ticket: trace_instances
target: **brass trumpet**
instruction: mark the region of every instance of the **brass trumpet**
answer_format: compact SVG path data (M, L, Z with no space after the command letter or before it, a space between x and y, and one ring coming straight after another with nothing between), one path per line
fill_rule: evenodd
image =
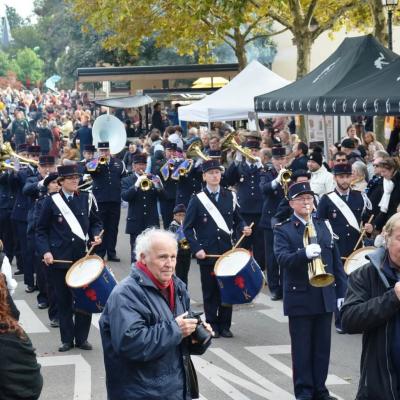
M322 258L320 256L309 261L309 267L308 272L310 285L317 287L325 287L331 285L335 279L333 275L325 271L325 267L323 263ZM310 244L317 243L317 236L314 224L313 224L311 212L312 212L311 208L308 204L307 207L309 214L303 237L303 243L305 247Z
M189 147L186 152L187 157L190 158L200 158L206 161L210 160L210 157L206 156L202 151L203 147L203 145L200 139L195 141L189 146Z
M18 159L24 163L29 164L30 164L37 167L39 164L39 162L35 160L23 157L14 152L9 142L5 142L0 148L0 156L5 157L3 156L7 156L7 158L11 158L13 157Z
M15 171L17 171L17 168L12 164L10 164L4 161L3 161L1 162L0 163L0 171L4 171L8 169Z
M189 250L190 248L190 246L188 241L185 237L183 240L182 238L179 242L180 247L184 250Z
M151 189L153 185L153 183L151 179L150 180L147 174L146 176L140 183L140 189L143 191L147 191ZM140 175L144 175L144 174L143 170Z
M235 136L235 132L231 132L221 140L221 149L222 151L226 151L230 149L236 150L237 151L244 155L247 160L254 162L258 161L256 157L252 155L250 150L246 148L244 148L236 142Z

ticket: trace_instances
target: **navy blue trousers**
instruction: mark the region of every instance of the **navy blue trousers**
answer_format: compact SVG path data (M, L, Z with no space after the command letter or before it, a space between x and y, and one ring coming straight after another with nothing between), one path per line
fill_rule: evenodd
M108 258L112 258L116 257L116 248L120 216L121 208L121 204L118 202L102 202L98 203L100 220L102 220L104 232L102 239L102 243L96 248L96 252L100 257L104 258L107 252Z
M265 260L267 275L267 281L269 289L271 293L282 294L282 289L280 277L280 271L279 266L274 253L274 237L272 229L264 229Z
M332 313L325 313L321 314L300 316L289 316L289 330L291 338L294 392L297 400L318 400L326 397L329 393L325 384L327 378L330 354L331 340L331 335Z
M245 237L242 243L242 247L251 251L252 251L254 257L260 267L264 272L265 268L265 257L264 234L263 229L259 227L259 222L262 214L244 214L244 213L240 215L245 221L247 226L251 226L249 225L254 221L254 225L252 229L252 235L249 237ZM238 237L242 236L242 232L238 232Z
M26 265L29 261L28 256L27 233L27 223L23 221L19 221L13 220L15 224L18 243L20 255L20 258L19 269L24 272Z

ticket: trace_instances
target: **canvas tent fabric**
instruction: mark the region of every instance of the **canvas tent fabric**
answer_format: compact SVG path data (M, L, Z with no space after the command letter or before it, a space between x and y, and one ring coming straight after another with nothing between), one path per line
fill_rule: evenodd
M138 108L144 106L153 102L153 100L150 96L146 95L138 95L134 96L120 97L101 99L102 100L95 100L96 104L103 106L115 108Z
M254 99L256 112L291 114L332 114L325 99L333 92L340 92L341 89L377 72L385 70L390 64L400 57L383 46L371 35L357 37L346 38L335 52L325 61L304 77L282 89L259 96Z
M260 94L286 86L290 82L276 74L257 61L253 61L225 86L212 94L197 102L187 106L182 106L178 108L179 120L203 122L244 120L248 118L248 113L254 111L254 97Z

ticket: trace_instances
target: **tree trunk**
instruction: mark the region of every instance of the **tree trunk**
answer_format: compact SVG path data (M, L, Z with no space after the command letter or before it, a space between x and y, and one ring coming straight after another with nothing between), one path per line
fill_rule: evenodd
M368 3L371 10L373 21L373 28L374 26L373 34L382 44L386 46L388 42L388 35L386 27L387 27L386 15L382 5L382 0L369 0Z
M243 70L246 67L247 63L247 58L245 46L245 39L241 32L239 28L235 28L234 30L235 46L235 54L237 58L239 66L239 71Z
M295 35L295 43L297 47L297 75L296 79L299 79L306 75L310 71L311 59L311 51L313 43L313 39L311 37L309 33L302 32L302 33Z
M376 116L374 120L374 132L376 136L377 141L381 142L384 146L385 147L386 147L385 130L385 116Z

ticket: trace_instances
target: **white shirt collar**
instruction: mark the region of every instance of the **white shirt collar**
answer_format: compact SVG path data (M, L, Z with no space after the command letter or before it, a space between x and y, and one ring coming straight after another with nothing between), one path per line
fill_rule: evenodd
M207 184L206 187L210 194L211 193L215 193L219 194L220 192L220 186L217 187L219 188L215 191L213 191Z
M301 217L299 216L294 212L295 217L299 219L303 224L304 225L308 224L307 223L307 221Z

